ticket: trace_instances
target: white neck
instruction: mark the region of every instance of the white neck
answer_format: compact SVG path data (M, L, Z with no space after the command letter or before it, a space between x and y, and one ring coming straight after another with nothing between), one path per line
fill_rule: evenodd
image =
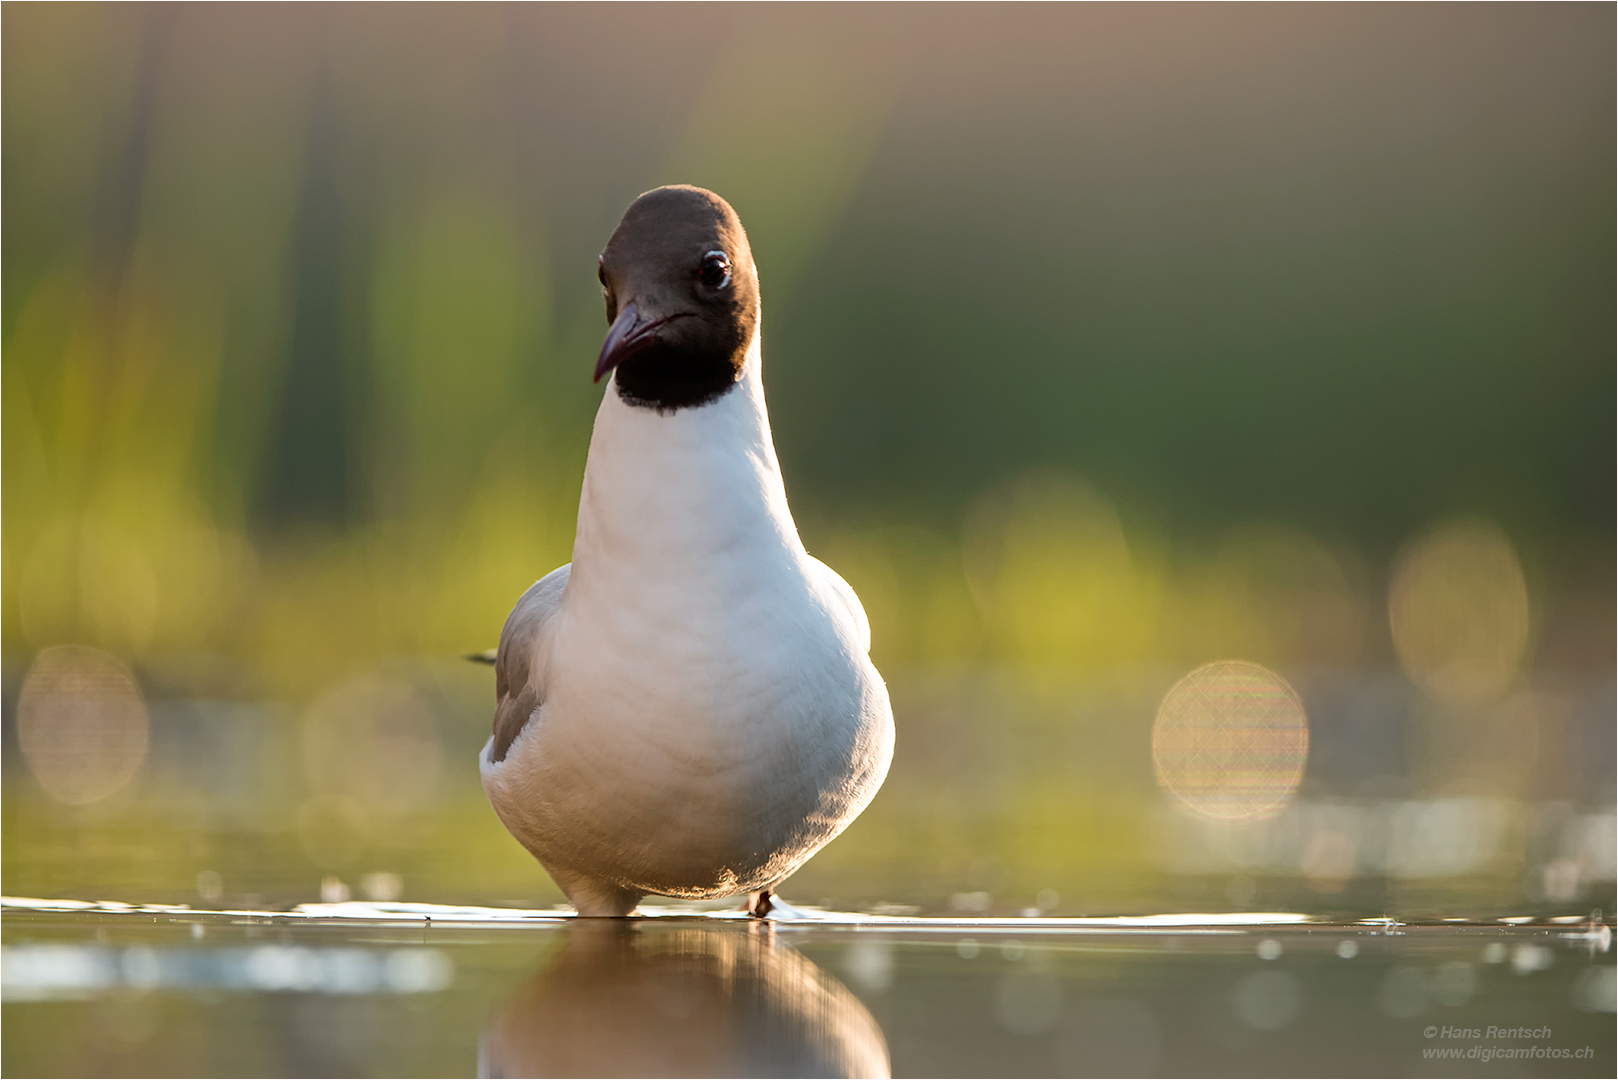
M583 483L569 590L595 579L667 575L688 578L721 568L714 562L774 550L795 559L804 553L788 505L770 430L762 384L759 339L755 333L739 381L715 401L667 414L623 402L614 383L609 383L595 421Z

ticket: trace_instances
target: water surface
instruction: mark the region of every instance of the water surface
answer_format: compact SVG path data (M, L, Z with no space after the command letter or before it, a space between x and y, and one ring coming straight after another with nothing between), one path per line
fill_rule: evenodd
M946 919L841 914L806 908L762 924L713 908L663 907L631 920L576 920L561 912L398 904L304 905L290 911L198 911L178 907L9 900L4 921L4 1070L7 1075L910 1075L955 1076L1211 1075L1590 1076L1615 1072L1611 926L1587 920L1402 925L1388 920L1333 925L1290 914L1167 916L1142 919Z

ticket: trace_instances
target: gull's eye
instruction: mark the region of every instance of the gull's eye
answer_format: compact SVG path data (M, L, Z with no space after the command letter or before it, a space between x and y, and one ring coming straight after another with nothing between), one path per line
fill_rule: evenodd
M723 251L712 251L705 255L699 275L700 279L705 286L717 290L725 288L731 281L731 268L727 257Z
M607 286L607 279L604 266L604 261L598 258L598 279L604 290Z

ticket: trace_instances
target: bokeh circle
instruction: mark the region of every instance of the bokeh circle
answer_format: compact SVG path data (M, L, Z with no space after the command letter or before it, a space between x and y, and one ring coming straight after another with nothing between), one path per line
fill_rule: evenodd
M1389 612L1393 641L1404 669L1421 685L1442 700L1461 703L1492 701L1505 696L1517 679L1529 645L1531 625L1529 597L1522 567L1510 540L1499 528L1487 522L1462 520L1441 525L1414 541L1397 560L1390 585Z
M1302 779L1309 746L1307 716L1300 698L1283 677L1257 664L1229 660L1207 664L1189 673L1171 688L1159 706L1153 730L1153 766L1159 784L1198 817L1223 821L1250 821L1272 816L1288 801Z
M81 646L57 646L41 651L28 672L18 702L18 739L24 757L40 785L57 800L70 805L85 805L107 797L125 786L139 770L146 757L149 735L147 710L135 678L117 658L99 650Z

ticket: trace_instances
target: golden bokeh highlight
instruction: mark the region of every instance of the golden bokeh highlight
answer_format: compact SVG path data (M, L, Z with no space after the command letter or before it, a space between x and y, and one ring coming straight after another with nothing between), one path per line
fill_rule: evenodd
M1354 667L1362 653L1369 606L1350 553L1337 551L1302 529L1262 522L1236 528L1202 558L1182 556L1173 593L1166 598L1174 614L1164 620L1165 636L1175 642L1181 655L1237 655L1277 668Z
M136 775L146 757L149 735L147 710L140 690L129 670L113 656L92 648L72 645L47 648L37 656L25 680L18 702L18 738L23 755L38 782L56 800L71 805L87 805L119 791Z
M318 798L351 800L388 814L420 810L436 796L442 764L443 752L433 708L412 685L367 675L347 680L323 693L313 702L303 717L303 756L306 775Z
M1516 681L1529 644L1531 614L1522 567L1510 541L1498 527L1483 521L1462 520L1443 524L1412 542L1396 561L1390 584L1389 611L1393 640L1404 669L1418 684L1443 701L1462 703L1492 701L1504 695Z
M1135 660L1151 649L1161 600L1162 578L1137 563L1115 508L1103 494L1078 477L1051 471L1031 473L1006 489L989 493L969 513L963 526L962 553L968 585L1001 649L1009 656L1033 665L1093 668Z
M1172 687L1159 706L1153 731L1153 764L1158 783L1198 817L1222 821L1251 821L1273 816L1287 802L1301 781L1308 755L1309 737L1306 712L1300 698L1283 677L1261 666L1243 661L1218 661L1195 669Z

